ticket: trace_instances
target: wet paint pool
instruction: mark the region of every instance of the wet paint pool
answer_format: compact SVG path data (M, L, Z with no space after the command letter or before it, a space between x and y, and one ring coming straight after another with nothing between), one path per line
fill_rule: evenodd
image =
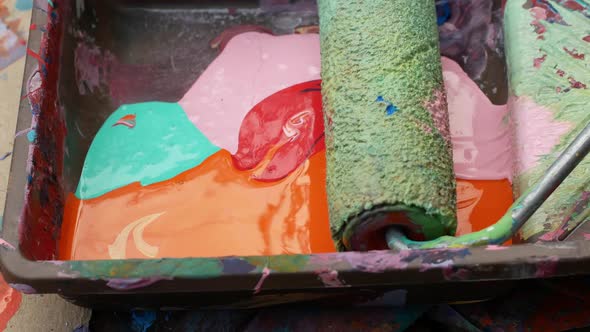
M323 253L336 251L330 236L325 188L325 166L320 71L319 37L316 28L294 29L294 33L277 35L270 33L272 26L235 25L221 33L211 45L218 48L220 52L177 103L163 103L155 100L123 105L106 120L90 146L76 192L67 195L60 245L60 258L77 260L176 257L209 257L233 255L267 255ZM449 102L458 198L458 235L476 231L494 223L512 203L512 160L506 102L495 105L457 62L447 57L442 57L443 69ZM95 64L100 51L82 42L77 46L78 85L82 92L100 86L100 73L88 69L89 64ZM465 62L465 66L478 81L487 65ZM443 26L441 35L443 47L445 39ZM498 93L498 86L488 90Z

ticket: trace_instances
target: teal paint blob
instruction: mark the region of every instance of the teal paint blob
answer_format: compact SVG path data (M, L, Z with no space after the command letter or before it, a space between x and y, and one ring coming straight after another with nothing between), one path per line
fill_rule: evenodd
M15 8L20 11L24 11L31 10L33 7L33 0L17 0L15 4Z
M35 130L31 130L27 133L27 137L29 141L29 142L33 143L36 139L37 138L37 134Z
M199 165L207 158L219 150L189 120L181 106L175 103L148 102L130 105L123 105L108 118L98 132L93 141L86 157L76 195L79 199L91 199L138 181L144 186L164 181ZM126 117L136 116L132 126L122 124L127 122Z

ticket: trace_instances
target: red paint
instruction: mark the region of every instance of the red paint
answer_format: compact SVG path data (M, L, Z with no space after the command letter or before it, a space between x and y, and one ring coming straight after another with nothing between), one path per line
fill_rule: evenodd
M63 204L65 200L63 190L56 185L56 181L63 178L63 161L66 129L61 111L58 106L57 97L57 85L59 74L59 61L54 61L43 68L39 68L42 76L41 91L29 94L29 100L32 107L41 110L35 120L38 124L36 129L37 135L37 140L44 143L33 147L30 159L35 167L36 172L31 175L32 180L28 186L25 199L26 203L19 226L19 249L26 258L36 260L51 260L56 258L56 238L59 233L58 216L63 214ZM64 23L60 20L68 9L68 2L63 2L60 7L49 9L47 31L41 42L41 53L45 59L61 59L61 44ZM52 19L52 13L58 10L57 19Z
M534 28L535 33L541 35L546 32L546 30L545 26L541 23L538 21L536 20L531 23L531 24Z
M155 257L300 254L330 252L335 251L329 229L327 202L325 190L325 157L320 80L296 85L280 91L265 99L251 110L242 123L238 151L233 157L225 149L210 157L200 165L169 180L144 187L135 183L90 200L80 201L70 194L66 204L60 244L61 259L111 259L108 248L122 235L124 258L147 258L139 246L143 242L156 249ZM505 212L512 202L512 192L509 180L495 181L458 180L458 235L479 230L496 222ZM159 215L140 230L136 226L126 237L122 232L129 224L151 215Z
M280 179L288 175L310 156L324 149L324 127L322 113L321 81L317 80L296 85L280 91L265 99L253 108L244 119L240 129L238 149L233 157L237 168L241 170L249 170L255 167L260 167L260 163L274 146L276 150L268 163L261 168L255 178L264 181L272 181Z
M531 0L533 6L534 7L530 9L531 13L534 9L542 9L545 17L539 18L546 21L550 23L556 23L560 24L567 25L567 22L565 22L560 14L549 4L544 1L535 0Z
M587 88L586 84L583 83L574 79L571 75L569 78L568 76L568 80L569 82L571 87L577 89L585 89Z
M565 76L565 72L561 69L557 69L556 72L556 74L560 76L560 77L564 77Z
M582 60L586 59L585 58L585 56L583 53L579 53L575 48L572 50L568 49L567 47L563 47L563 50L575 59Z
M543 56L536 58L534 58L533 66L536 68L540 68L542 63L546 60L547 54L544 54Z
M562 4L569 9L577 11L582 11L586 8L580 4L573 0L567 0Z
M0 275L0 331L4 331L6 329L7 325L11 318L15 315L19 308L21 304L22 300L22 295L18 292L9 286Z
M590 35L588 35L584 37L581 39L587 42L590 42Z

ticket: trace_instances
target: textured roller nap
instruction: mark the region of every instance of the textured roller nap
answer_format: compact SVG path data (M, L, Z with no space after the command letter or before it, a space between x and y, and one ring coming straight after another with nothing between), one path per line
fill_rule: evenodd
M456 232L455 188L445 92L443 88L434 0L319 0L324 108L327 151L327 188L332 235L339 249L364 250L386 248L384 230L391 225L402 225L409 236L415 239L430 239Z

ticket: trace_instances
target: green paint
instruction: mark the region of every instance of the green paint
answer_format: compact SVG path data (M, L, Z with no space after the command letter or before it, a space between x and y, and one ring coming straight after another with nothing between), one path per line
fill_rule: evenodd
M78 273L80 277L85 278L103 279L112 278L142 278L158 276L159 277L184 278L209 278L218 276L222 274L223 268L220 260L211 258L201 258L197 259L171 259L149 260L122 260L100 261L68 261L66 267Z
M81 199L91 199L134 182L139 182L145 186L167 180L202 163L205 159L219 150L191 123L182 108L175 103L149 102L122 106L107 119L94 139L87 155L76 195ZM136 115L134 128L123 125L115 125L121 118L128 115Z
M128 260L77 261L68 261L63 264L63 273L73 273L82 278L100 279L117 278L148 278L153 276L168 278L195 278L200 279L217 277L223 274L223 259L215 258L190 258L178 259L141 260L134 259ZM245 257L240 259L256 267L250 274L260 273L266 267L274 273L292 273L304 270L312 256L308 255L279 255L271 256Z
M320 0L319 5L321 39L324 110L326 123L327 190L332 233L338 248L344 250L343 237L348 224L352 227L362 212L412 210L414 223L422 226L424 235L429 239L455 232L455 185L443 89L434 0L384 0L364 1ZM386 114L383 103L374 102L379 99L386 100L400 110L389 116ZM437 102L438 116L433 117L426 105Z
M294 273L300 271L302 267L306 266L309 260L309 256L305 255L282 255L283 259L271 259L265 256L249 257L243 259L250 264L258 267L257 270L259 273L265 266L274 272L290 273ZM280 256L272 256L275 257L282 257Z
M529 188L543 175L550 165L590 120L590 113L587 106L590 95L590 89L572 89L568 92L556 93L556 87L564 89L570 86L568 79L570 76L590 87L590 43L581 39L590 34L589 26L590 20L581 13L567 9L552 0L547 1L555 7L568 25L549 23L544 20L538 20L538 24L542 24L546 30L541 40L531 24L535 19L532 12L524 7L530 1L522 0L508 0L505 12L506 48L509 73L509 80L513 95L518 97L526 96L552 111L555 120L572 124L572 129L562 137L560 142L549 155L543 156L539 164L529 171L518 176L514 182L515 190L517 195ZM524 226L520 233L520 237L526 240L546 232L556 230L567 216L565 212L571 209L582 192L590 187L590 158L586 158L570 175ZM564 47L585 54L585 59L576 59L565 52ZM534 60L546 55L545 59L536 69L533 65ZM557 74L559 68L566 74L562 77Z
M466 234L459 237L443 236L431 241L413 241L406 238L407 237L396 238L397 243L392 242L388 243L389 247L400 249L398 245L400 242L403 248L417 249L451 248L490 245L492 244L501 245L510 239L518 226L512 216L513 211L521 208L522 201L528 192L519 198L503 216L503 217L494 224L483 229L477 232Z

